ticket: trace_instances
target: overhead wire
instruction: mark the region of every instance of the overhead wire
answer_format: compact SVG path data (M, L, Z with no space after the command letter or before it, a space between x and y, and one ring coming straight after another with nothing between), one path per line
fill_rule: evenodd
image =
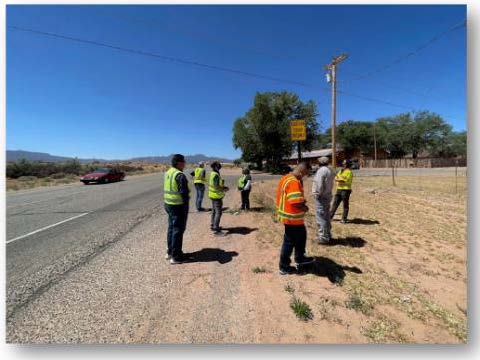
M143 56L155 58L171 62L194 66L204 68L211 70L224 72L272 81L309 88L319 88L318 85L282 78L275 77L231 68L203 63L155 53L151 52L119 46L97 41L84 39L61 34L12 25L7 27L19 31L21 31L71 41L102 47ZM399 108L407 109L413 111L414 107L396 103L376 98L360 95L337 89L337 92L346 96L360 99L366 101L379 103ZM320 90L329 92L332 90L327 87L320 87Z
M466 21L465 19L450 28L439 33L434 36L428 41L418 46L413 50L405 54L400 56L393 61L387 64L381 66L367 73L355 77L349 80L360 80L369 77L373 76L390 68L394 66L419 53L434 43L450 33L460 29L466 27ZM343 81L349 81L348 80Z

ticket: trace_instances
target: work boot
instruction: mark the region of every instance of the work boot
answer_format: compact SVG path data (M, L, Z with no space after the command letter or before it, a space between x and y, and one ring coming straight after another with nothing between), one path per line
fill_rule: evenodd
M288 275L295 274L297 272L296 268L291 266L286 266L288 267L280 267L279 270L279 274L282 275Z

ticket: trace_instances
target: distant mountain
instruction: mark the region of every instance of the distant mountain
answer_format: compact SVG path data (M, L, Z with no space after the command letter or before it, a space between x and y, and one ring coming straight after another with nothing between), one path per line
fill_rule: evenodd
M21 159L33 161L58 162L62 162L73 159L72 157L67 157L57 156L46 153L34 152L19 150L6 150L6 162L14 162ZM121 160L89 159L77 159L82 163L90 163L94 161L105 162L134 161L154 163L164 163L168 164L173 154L166 156L161 156L139 157ZM197 163L204 160L206 162L216 160L223 162L232 162L233 160L222 158L211 157L201 154L197 154L193 155L185 155L188 163Z
M196 154L194 155L184 155L188 163L197 163L201 161L208 162L212 161L217 160L221 162L234 162L230 159L211 157L201 154ZM140 157L129 159L131 161L140 161L154 163L170 163L171 157L172 159L173 154L167 156L158 156L144 157Z
M47 153L33 152L26 151L20 150L10 151L12 150L7 150L6 155L6 162L13 162L22 159L26 159L32 161L39 161L60 162L65 161L70 159L68 157L54 156Z

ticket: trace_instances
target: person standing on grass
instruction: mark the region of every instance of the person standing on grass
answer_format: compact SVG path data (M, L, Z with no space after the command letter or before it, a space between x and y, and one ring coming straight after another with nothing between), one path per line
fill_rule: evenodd
M225 193L229 188L225 186L225 181L221 178L220 173L221 165L219 161L214 161L211 165L212 171L209 177L209 197L212 201L211 228L215 236L221 236L225 235L221 230L220 223L221 215L222 217L223 200Z
M320 166L315 175L312 186L312 194L315 200L316 216L318 231L317 241L321 244L328 244L331 239L331 229L330 206L332 199L332 192L335 175L329 166L329 157L322 157L318 160Z
M206 172L204 168L204 162L199 162L198 166L192 173L193 178L194 176L194 184L196 191L196 200L195 204L196 206L197 212L205 211L206 210L202 207L202 203L204 195L205 190L206 178Z
M238 180L238 189L241 193L241 209L243 210L247 210L247 212L250 208L249 196L251 191L252 185L252 179L250 173L250 169L246 168L242 171L242 175Z
M182 172L185 167L185 159L183 155L179 154L175 154L172 158L171 163L172 167L165 173L164 180L164 204L166 212L168 215L167 247L166 259L170 260L170 264L179 264L190 260L182 251L183 241L183 235L186 228L189 206L190 191L186 176Z
M295 250L294 258L296 263L300 265L311 263L315 260L311 257L305 256L305 251L307 236L306 228L304 222L305 213L309 211L304 196L304 192L302 179L309 175L310 167L309 163L301 162L294 170L293 172L282 177L278 185L276 198L277 218L285 227L284 240L281 248L279 266L279 274L284 275L296 273L297 268L290 266L292 252Z
M336 175L335 177L335 181L337 185L337 189L332 207L331 216L332 220L337 209L341 202L343 202L343 210L341 223L343 224L347 223L348 214L349 210L349 200L352 190L352 186L353 174L351 168L352 164L350 160L344 160L342 163L342 167Z

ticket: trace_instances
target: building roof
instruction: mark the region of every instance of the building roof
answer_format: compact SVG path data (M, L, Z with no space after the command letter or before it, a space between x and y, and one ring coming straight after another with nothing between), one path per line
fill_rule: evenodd
M328 149L312 150L314 151L306 152L302 152L302 158L306 159L313 158L318 158L324 156L328 157L332 155L332 150L333 149L329 148ZM298 158L298 154L299 153L295 152L287 159L291 160L296 159ZM337 153L341 152L342 150L341 148L337 148Z

